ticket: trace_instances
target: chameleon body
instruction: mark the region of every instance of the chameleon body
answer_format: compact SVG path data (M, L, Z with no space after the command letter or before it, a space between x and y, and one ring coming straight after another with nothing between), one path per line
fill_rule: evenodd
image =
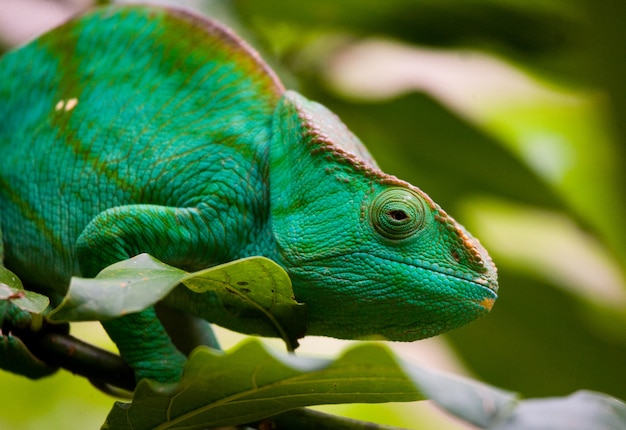
M19 276L28 287L46 292L54 299L64 295L71 276L92 277L109 264L146 252L171 265L192 270L258 254L273 259L289 273L297 300L307 305L307 334L349 338L380 336L392 340L409 341L432 336L468 323L488 312L497 296L496 269L484 248L421 190L381 171L360 141L327 109L284 87L253 50L222 26L180 10L133 6L113 6L76 18L25 46L4 56L0 63L0 220L5 266ZM169 381L178 379L183 360L151 308L103 324L137 376ZM178 310L220 324L220 311L212 299L177 290L165 303Z

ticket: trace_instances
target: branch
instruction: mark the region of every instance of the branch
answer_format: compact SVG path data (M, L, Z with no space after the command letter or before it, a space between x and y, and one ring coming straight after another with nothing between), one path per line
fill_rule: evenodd
M63 368L75 374L86 377L99 388L111 393L106 387L111 386L132 392L136 385L133 370L117 355L87 343L66 333L60 333L48 330L33 332L29 330L13 329L13 334L21 339L34 356L52 366ZM114 395L121 395L117 391Z

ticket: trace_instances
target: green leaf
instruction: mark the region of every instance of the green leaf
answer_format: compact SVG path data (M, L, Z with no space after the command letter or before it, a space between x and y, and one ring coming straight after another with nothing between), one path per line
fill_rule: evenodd
M273 261L263 257L250 257L193 273L189 273L165 264L145 253L112 265L106 268L93 279L73 277L68 292L61 304L48 315L48 319L55 322L85 321L96 320L102 321L141 311L164 299L178 285L182 283L199 295L213 294L216 299L207 301L216 308L214 314L217 322L226 327L248 333L252 332L278 336L284 339L291 350L297 345L296 339L304 334L306 321L304 313L305 307L295 301L289 278L285 271Z
M131 429L207 428L216 426L235 425L252 422L298 407L323 404L401 402L421 400L429 396L456 410L457 414L478 425L491 422L497 416L510 408L515 401L513 394L456 377L436 373L401 363L385 346L378 344L362 344L348 350L334 361L323 359L312 359L270 352L257 341L249 341L226 355L201 347L190 356L181 382L176 386L166 386L144 381L139 384L132 404L117 403L107 418L104 428Z
M197 348L189 359L181 382L177 385L163 385L141 380L131 404L117 402L102 428L109 429L165 429L176 428L197 429L251 423L300 407L323 404L405 402L429 398L446 411L477 427L504 430L561 428L576 429L599 428L623 428L626 423L626 403L603 394L584 391L562 398L518 400L515 394L464 378L432 371L400 360L384 345L367 343L350 348L335 360L305 358L271 352L258 341L247 341L226 355L204 347ZM321 416L319 424L327 418Z
M219 296L223 305L230 308L245 309L256 309L274 328L281 338L285 340L291 350L297 345L297 338L301 337L306 330L305 323L305 306L296 302L288 275L282 268L271 260L261 257L253 257L232 262L191 274L182 281L189 289L198 293L213 292ZM284 328L280 321L290 321L289 325Z
M133 258L116 263L102 270L95 279L73 277L66 295L61 304L48 315L48 319L55 322L94 321L102 321L111 319L131 313L139 312L155 304L176 287L186 275L184 271L165 264L146 254L141 254Z
M40 314L45 310L49 303L48 297L31 291L25 290L19 278L6 268L0 266L0 301L9 301L22 310L35 314Z

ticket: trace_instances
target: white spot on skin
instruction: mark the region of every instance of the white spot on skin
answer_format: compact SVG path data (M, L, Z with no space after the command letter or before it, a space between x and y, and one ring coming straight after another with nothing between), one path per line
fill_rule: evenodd
M72 98L67 101L65 105L65 110L66 112L71 110L72 109L77 105L78 101L76 98Z
M67 112L73 109L78 103L78 99L76 98L72 98L66 101L64 100L60 100L55 106L55 111L59 111L63 109Z

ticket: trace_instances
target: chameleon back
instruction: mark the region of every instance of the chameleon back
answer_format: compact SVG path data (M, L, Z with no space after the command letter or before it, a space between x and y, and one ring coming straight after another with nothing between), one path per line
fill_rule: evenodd
M282 93L282 85L251 49L224 28L179 11L127 7L104 9L68 23L24 47L3 57L0 63L0 223L5 243L6 263L30 283L64 289L71 275L79 274L73 252L77 237L93 217L107 208L131 204L154 204L181 207L193 206L208 195L228 202L232 216L249 213L247 229L261 229L267 212L266 163L272 113Z

